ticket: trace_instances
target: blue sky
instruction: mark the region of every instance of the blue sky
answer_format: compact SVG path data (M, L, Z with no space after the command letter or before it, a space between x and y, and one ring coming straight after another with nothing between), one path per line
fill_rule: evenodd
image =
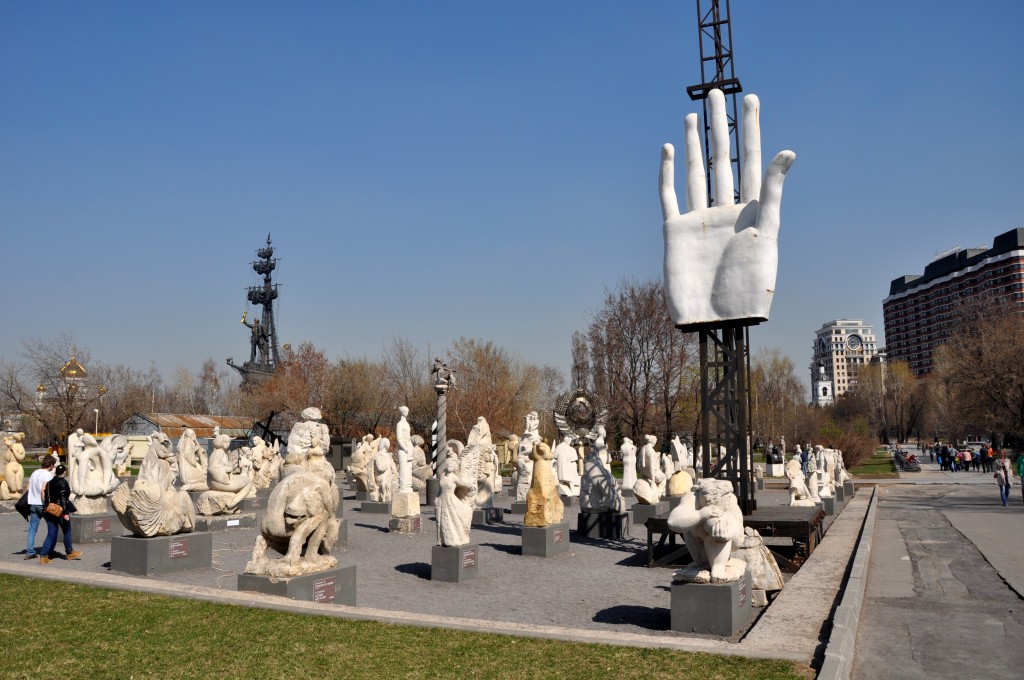
M662 245L657 183L660 146L683 141L683 117L699 109L684 92L699 80L695 1L586 2L334 2L0 3L0 246L4 254L0 357L14 358L22 338L70 332L103 361L170 371L248 354L247 331L239 324L246 286L257 282L248 265L269 231L279 249L281 341L312 341L334 357L374 357L398 334L435 354L460 335L490 339L531 361L568 369L570 334L584 327L606 288L625 278L660 278ZM881 333L881 303L894 277L921 271L937 250L990 244L995 234L1024 225L1018 200L1024 139L1021 129L1024 5L1016 2L734 2L732 12L736 69L746 91L759 94L765 160L784 147L797 152L783 198L779 277L771 321L752 330L754 346L780 346L805 378L814 329L833 318L865 318Z

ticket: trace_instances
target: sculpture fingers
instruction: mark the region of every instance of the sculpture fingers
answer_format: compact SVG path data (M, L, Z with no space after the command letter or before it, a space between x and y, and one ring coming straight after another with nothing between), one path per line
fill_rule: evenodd
M659 178L660 193L663 215L663 219L666 221L679 215L678 203L674 183L674 147L670 144L665 144L662 149L661 162L661 168Z
M787 149L778 153L771 162L765 174L761 189L758 214L755 225L759 233L770 237L777 238L780 221L781 199L785 177L796 157L795 153Z
M685 117L685 146L687 181L687 205L688 211L702 210L708 208L707 182L704 164L704 159L698 122L698 115L690 114Z
M714 184L714 191L713 198L715 206L723 206L735 204L734 184L732 173L730 147L730 139L725 98L721 90L715 89L708 94L708 116L710 120L710 130L712 165Z
M759 120L759 98L752 94L744 97L743 106L742 174L740 188L740 203L746 203L759 198L761 187L761 150Z

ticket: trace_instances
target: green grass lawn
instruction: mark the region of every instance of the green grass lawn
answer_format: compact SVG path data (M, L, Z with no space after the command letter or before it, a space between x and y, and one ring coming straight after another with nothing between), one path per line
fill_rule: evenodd
M132 678L155 677L194 678L448 678L630 678L773 679L814 677L810 668L784 661L756 660L663 650L586 644L393 625L286 613L0 575L0 586L7 594L10 614L0 622L3 639L18 642L3 659L3 678Z
M891 455L884 447L880 447L875 450L874 455L862 464L849 470L850 474L855 478L877 479L894 478L898 478L899 476Z

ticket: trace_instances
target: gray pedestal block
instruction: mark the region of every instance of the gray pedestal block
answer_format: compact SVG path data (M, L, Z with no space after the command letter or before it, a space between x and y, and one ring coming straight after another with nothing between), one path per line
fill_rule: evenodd
M256 513L241 513L232 515L196 515L195 531L219 531L231 528L252 528L257 526Z
M239 511L243 513L261 511L266 508L267 500L268 497L262 497L258 496L243 499L239 506Z
M665 496L662 501L668 503L668 508L670 512L673 509L678 505L679 505L683 498L683 496Z
M479 546L475 544L467 544L468 545L454 547L436 545L432 547L431 580L456 583L478 578Z
M268 576L245 574L238 574L237 590L248 591L287 597L295 600L356 606L356 566L347 566L307 575L288 578L272 578Z
M765 489L765 485L764 478L762 477L757 477L756 480L756 489L760 491L762 491Z
M195 532L168 536L147 538L131 536L114 536L111 540L111 569L136 575L149 575L206 568L212 567L212 532Z
M426 480L426 494L425 505L433 505L437 497L440 493L440 486L439 481L436 477L431 477Z
M846 500L845 495L845 491L842 485L836 485L835 492L835 498L837 502L840 506L845 504Z
M391 502L365 501L361 503L360 508L361 512L369 514L384 514L391 515L392 511Z
M522 555L546 557L556 556L567 551L570 543L570 535L569 522L563 522L559 524L542 527L524 527L522 531Z
M653 505L639 503L632 505L632 522L635 527L644 527L647 519L664 515L669 512L669 503L666 501L661 501Z
M848 480L843 483L844 492L847 498L850 499L854 496L855 490L854 482L852 480Z
M578 497L572 496L567 496L559 494L560 499L563 501L563 505L567 508L579 507L579 502Z
M272 486L267 488L260 488L256 490L256 497L262 499L266 501L270 496L272 491ZM265 501L264 503L265 508Z
M515 501L511 503L511 514L525 515L528 509L528 505L526 501L519 502Z
M72 545L109 542L114 534L119 535L127 531L114 513L94 515L72 515L71 527Z
M390 532L405 534L419 534L422 530L422 515L416 515L402 518L392 517L389 521L389 528Z
M355 493L355 499L360 502L364 502L370 500L369 492L365 491L358 491L358 489Z
M339 545L343 547L347 547L348 543L348 523L346 519L340 519L339 537L338 541Z
M837 506L835 497L821 497L822 509L825 511L826 515L835 515Z
M503 510L500 508L478 508L473 511L472 524L477 525L482 525L499 524L503 522Z
M578 515L577 534L589 538L616 540L624 540L629 538L630 521L629 523L629 513L598 512L580 511Z
M621 491L623 497L627 499L634 498L635 494L632 488L622 488Z
M749 568L738 581L722 584L673 583L671 587L671 630L731 637L743 630L752 620L754 613L752 605L752 588Z

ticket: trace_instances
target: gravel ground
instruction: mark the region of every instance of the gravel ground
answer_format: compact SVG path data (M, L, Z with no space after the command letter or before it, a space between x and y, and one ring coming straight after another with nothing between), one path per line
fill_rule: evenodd
M389 516L359 512L360 504L343 483L344 516L348 524L348 546L334 550L341 566L357 565L357 605L388 610L572 628L680 636L669 630L671 569L646 567L646 530L634 527L631 539L623 541L584 540L575 535L576 509L566 508L572 543L568 552L553 558L526 557L521 554L522 516L509 514L507 499L497 503L506 509L503 526L474 527L470 538L479 546L479 579L457 584L430 581L431 547L437 543L433 507L423 506L423 533L411 536L387 532ZM236 578L249 559L256 535L256 529L230 529L214 533L213 568L150 577L161 581L236 590ZM1 561L23 560L27 524L17 513L1 513L0 517ZM110 547L108 543L75 546L86 553L80 562L57 560L38 569L63 569L116 574L109 569ZM788 493L769 489L758 493L758 504L773 505L788 502ZM46 527L41 527L36 547L42 546Z

